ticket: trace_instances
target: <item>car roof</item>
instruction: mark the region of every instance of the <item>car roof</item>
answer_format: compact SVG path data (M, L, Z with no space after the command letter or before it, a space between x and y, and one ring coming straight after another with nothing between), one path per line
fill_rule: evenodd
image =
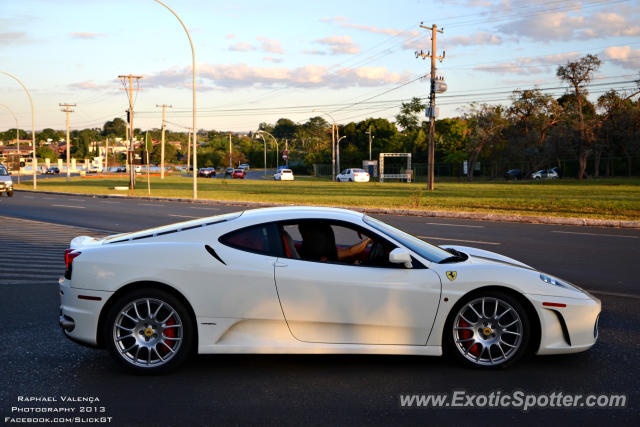
M310 218L314 217L331 218L335 219L340 217L352 220L362 218L363 214L352 210L337 208L309 206L288 206L284 207L276 207L253 209L244 211L241 217L245 220L254 220L259 221L278 220L291 218L304 217Z

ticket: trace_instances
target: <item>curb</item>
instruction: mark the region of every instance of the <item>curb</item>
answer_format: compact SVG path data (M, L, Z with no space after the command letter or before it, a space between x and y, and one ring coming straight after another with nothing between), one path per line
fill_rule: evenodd
M336 206L364 213L375 214L426 217L437 218L449 218L501 222L529 223L538 224L563 225L595 227L630 228L640 229L640 221L594 219L584 218L529 216L486 213L439 211L429 211L405 209L379 208L371 208ZM187 198L179 198L144 196L113 195L70 193L34 190L16 190L18 192L24 192L81 197L133 199L155 201L166 201L206 205L241 206L258 208L265 207L276 207L297 206L294 204L209 200L195 200Z

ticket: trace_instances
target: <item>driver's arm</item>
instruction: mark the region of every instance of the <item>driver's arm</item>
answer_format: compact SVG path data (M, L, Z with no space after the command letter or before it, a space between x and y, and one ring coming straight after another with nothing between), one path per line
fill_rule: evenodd
M364 251L367 246L372 242L372 238L366 238L360 242L353 245L349 247L337 250L338 260L343 260L357 255Z

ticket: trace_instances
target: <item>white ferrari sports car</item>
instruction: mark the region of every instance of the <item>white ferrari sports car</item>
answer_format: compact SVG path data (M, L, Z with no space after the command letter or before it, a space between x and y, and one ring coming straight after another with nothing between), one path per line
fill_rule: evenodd
M75 237L65 255L67 270L59 282L61 302L59 323L68 339L87 345L106 348L121 365L134 371L152 373L177 367L193 353L350 353L449 356L473 367L492 368L509 365L527 353L546 354L572 353L587 350L596 343L600 301L576 286L497 253L468 247L433 245L362 213L334 208L288 207L249 210L98 239L86 236Z

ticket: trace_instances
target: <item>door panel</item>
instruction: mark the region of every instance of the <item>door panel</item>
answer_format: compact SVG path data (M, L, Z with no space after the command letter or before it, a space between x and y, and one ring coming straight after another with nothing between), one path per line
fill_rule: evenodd
M276 285L284 314L292 334L300 341L332 343L386 344L425 345L436 314L441 291L440 278L430 269L379 268L278 258L275 271Z

